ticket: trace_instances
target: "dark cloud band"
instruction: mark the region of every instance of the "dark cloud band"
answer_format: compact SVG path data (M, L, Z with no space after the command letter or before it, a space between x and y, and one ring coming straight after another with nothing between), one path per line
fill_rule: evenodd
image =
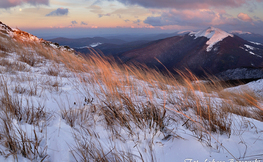
M148 8L168 8L187 9L203 9L213 7L238 7L250 1L261 2L263 2L263 0L219 0L221 1L213 0L118 0L118 1L127 5L139 5Z
M153 17L154 16L147 17L144 21L145 24L148 24L154 26L166 26L170 25L189 26L201 26L205 25L206 26L210 26L213 19L218 16L215 12L208 10L203 11L195 10L183 10L185 11L177 10L167 10L163 12L161 16ZM223 18L223 15L221 15L219 16Z
M74 20L75 21L71 21L71 24L75 25L79 23L78 22Z
M82 20L81 25L89 25L83 21Z
M46 15L47 16L63 16L68 15L69 10L66 8L58 8L58 9L53 11Z
M26 3L29 4L37 6L38 5L47 5L49 4L49 0L1 0L0 3L0 8L9 8L24 4Z

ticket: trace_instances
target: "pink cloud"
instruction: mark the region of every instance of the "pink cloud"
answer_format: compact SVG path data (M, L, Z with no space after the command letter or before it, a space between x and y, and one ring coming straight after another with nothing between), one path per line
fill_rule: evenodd
M213 24L211 23L215 21L219 22L218 20L222 19L223 16L222 15L208 9L198 10L178 10L174 9L170 10L164 10L161 16L155 17L149 17L143 22L154 26L164 26L171 25L190 26L204 26L202 25L210 26Z
M240 30L245 29L254 28L258 31L261 27L263 23L263 21L259 20L252 21L254 20L246 14L242 13L239 14L238 18L232 17L234 16L229 15L223 10L218 10L218 12L207 9L191 10L181 10L171 9L169 10L162 10L162 14L159 16L151 16L147 17L144 21L145 24L148 24L157 27L178 26L183 27L204 28L210 26L221 27L226 29L230 29L232 30L238 28L236 27L240 27Z
M164 9L160 11L163 13L158 16L150 16L146 18L143 22L157 28L167 28L171 27L184 28L200 29L205 28L209 26L213 26L227 30L239 30L252 31L262 33L263 21L259 18L253 20L249 15L242 13L238 14L238 17L234 17L226 13L225 10L195 9L197 10L179 10L173 9L167 10Z
M239 13L237 17L241 20L247 22L251 22L254 20L246 14L244 13Z

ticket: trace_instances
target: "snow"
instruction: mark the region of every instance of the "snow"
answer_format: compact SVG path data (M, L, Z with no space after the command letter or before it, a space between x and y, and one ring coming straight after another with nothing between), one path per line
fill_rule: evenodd
M30 50L34 55L42 58L42 62L33 67L28 66L29 71L15 71L14 74L6 72L0 73L0 77L6 81L10 96L15 97L24 102L22 104L44 105L46 112L51 119L41 121L38 126L13 119L11 124L27 133L29 139L34 139L34 135L33 130L35 130L38 137L42 139L39 150L46 150L48 157L43 161L51 161L72 162L77 160L82 161L78 154L73 155L72 152L77 151L76 147L78 143L89 145L88 144L92 143L97 146L101 146L109 155L113 149L119 150L119 153L129 151L140 158L140 152L146 161L152 161L149 152L153 151L156 161L168 162L181 161L191 162L196 161L235 161L234 157L238 160L242 161L249 160L262 160L263 150L262 151L263 139L263 123L254 119L233 115L229 116L233 122L231 126L232 131L230 137L225 134L215 133L211 133L214 138L203 132L203 134L206 138L200 140L196 134L191 129L184 126L185 122L179 117L175 120L169 119L166 132L146 127L141 129L131 124L132 129L134 133L130 133L127 128L120 126L115 127L116 132L112 132L105 123L102 113L96 111L89 113L87 117L83 118L84 123L79 117L75 123L75 127L71 127L61 114L63 110L68 110L72 112L83 110L90 110L93 106L100 107L103 100L107 97L102 90L104 85L89 82L90 78L95 71L72 73L64 64L43 58L36 51ZM134 87L126 86L122 93L135 97L130 98L136 103L145 103L151 99L144 93L153 90L157 92L150 96L157 106L165 104L168 109L174 105L167 102L165 96L171 95L172 99L176 99L180 98L184 89L183 87L169 92L159 89L154 89L154 82L150 84L133 76L127 76L133 82ZM263 80L249 83L246 86L252 89L255 93L263 96ZM223 39L217 31L205 32L197 34L199 36L204 35L213 39L213 41ZM209 100L215 104L220 104L223 100L212 94L205 94L201 92L196 92L200 97L209 96ZM9 152L0 144L1 155L0 160L10 162L16 160L11 156L5 158L4 153ZM14 62L19 62L19 53L13 52L8 55L8 59ZM47 74L48 69L56 66L60 73L56 76L52 76ZM17 157L18 161L28 162L32 161L19 154ZM85 103L84 98L94 98L94 102L90 104ZM243 89L245 85L226 90L232 91ZM194 116L193 112L189 109L184 112L190 116ZM50 50L59 50L56 45L51 44ZM36 94L31 96L29 92L36 87ZM169 117L173 116L174 112L167 109L167 113ZM25 92L18 93L17 87L23 88ZM138 89L138 93L134 94L129 89ZM113 75L117 78L121 78L119 73L115 72ZM82 81L78 76L82 76L87 82ZM167 86L170 90L175 88L171 86ZM166 139L167 135L171 135L171 137ZM110 81L111 77L106 79ZM42 159L38 159L34 161L39 161ZM4 94L0 94L0 98Z
M102 44L104 44L99 42L97 43L93 43L88 46L78 47L76 48L79 49L90 48L94 48Z
M227 37L233 37L233 35L221 30L221 29L216 28L212 27L211 27L207 28L207 29L196 32L192 32L188 35L195 36L195 39L199 37L205 37L209 39L206 43L208 45L207 50L207 52L211 51L214 45L219 42L226 38Z
M249 45L247 45L245 44L244 46L249 49L252 50L256 49L255 48Z
M262 56L258 55L251 51L249 51L249 53L258 57L262 58Z
M252 43L256 45L263 45L261 43L249 41Z
M242 85L235 87L226 89L226 90L231 91L249 90L252 90L255 94L263 97L263 79L259 79L259 80L248 83L244 85Z
M51 43L50 46L54 48L55 49L57 49L59 47L57 46L56 45Z
M94 43L90 44L90 47L94 48L102 44L103 43L97 42L99 43Z
M75 47L78 49L90 48L90 46L84 46L82 47Z
M189 30L185 30L187 31L181 31L177 33L177 34L181 35L191 33L193 31Z
M247 48L241 47L240 48L242 49L248 52L249 52L249 54L262 58L263 57L259 55L254 53L255 52L253 52L249 50L253 50L257 49L249 45L244 44L246 45L243 45Z
M194 161L217 160L228 160L233 158L224 148L228 149L236 158L245 159L258 159L261 157L255 156L262 154L263 136L259 133L263 131L263 124L255 120L236 116L232 119L236 122L232 125L234 132L230 138L224 135L214 135L216 138L224 147L219 144L212 138L211 143L212 147L207 146L204 142L198 141L191 131L184 127L180 122L174 125L170 125L170 129L175 131L180 138L172 138L169 140L164 140L164 134L160 132L155 133L153 130L137 130L138 135L132 136L126 130L121 127L117 129L124 139L124 144L121 140L115 139L114 143L109 141L113 134L106 129L103 122L100 122L101 118L98 114L93 116L90 121L96 121L95 123L91 122L90 130L100 135L99 142L105 148L116 148L120 150L127 150L128 147L135 154L139 155L136 150L138 149L142 152L144 157L148 161L152 161L146 156L149 149L148 144L149 140L153 142L153 149L155 154L156 160L166 162L196 160ZM47 111L53 115L46 129L43 133L38 132L38 135L44 139L43 148L47 146L47 154L50 156L45 160L52 161L59 161L63 162L70 161L76 161L71 153L71 149L75 147L75 142L73 133L78 133L75 129L71 128L67 122L61 117L60 113L63 108L69 109L70 108L77 109L83 104L82 100L87 92L82 87L85 87L91 92L93 91L100 92L100 90L91 85L82 83L76 78L74 78L74 74L70 74L68 78L49 76L45 74L45 67L48 67L51 63L46 59L47 63L41 67L31 67L31 71L36 71L33 75L29 72L22 72L17 75L8 75L4 74L5 78L10 78L24 77L28 75L31 76L32 81L23 83L24 88L29 89L31 84L36 84L43 88L36 97L27 96L36 103L40 101L44 103ZM61 85L58 90L52 89L48 90L48 85L45 85L45 81L54 82L58 81ZM30 133L34 126L27 124L20 124L20 128ZM239 123L240 120L254 123L256 129L244 126ZM138 102L145 102L145 96L138 96L137 98ZM90 140L96 143L96 139L92 139L95 137L86 137L88 142ZM14 86L15 81L8 82L10 88ZM12 158L5 159L4 157L0 156L0 160L3 159L6 161L12 161ZM23 157L19 157L19 161L30 161ZM68 73L66 69L61 66L60 65L60 70ZM176 96L181 93L178 91L173 93ZM96 97L94 94L90 93L90 97ZM77 103L76 105L72 104L75 102ZM161 104L164 101L160 100Z

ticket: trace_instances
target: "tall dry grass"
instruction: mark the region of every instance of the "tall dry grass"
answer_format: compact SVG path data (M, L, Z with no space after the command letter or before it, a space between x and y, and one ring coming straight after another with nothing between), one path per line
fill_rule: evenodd
M254 118L258 120L262 120L263 113L259 100L252 92L232 93L223 90L230 85L225 84L218 79L213 77L208 77L208 82L203 82L191 72L187 70L185 72L177 71L179 78L168 72L164 74L156 70L150 69L143 65L120 65L112 58L104 57L91 50L95 54L87 56L76 55L72 52L51 47L47 42L38 43L34 42L25 42L16 37L16 41L10 39L8 44L1 46L2 51L9 52L16 52L19 56L19 61L27 64L32 67L41 65L46 60L53 62L52 66L47 69L46 74L57 77L61 72L60 68L65 68L73 73L79 80L86 92L85 96L93 96L96 103L89 102L78 109L68 108L61 106L61 117L74 129L82 128L90 124L95 113L99 114L101 120L105 126L113 135L121 138L122 134L119 133L119 128L126 130L130 136L137 136L135 130L140 129L145 135L150 132L161 132L166 140L171 136L176 137L176 128L172 131L167 128L172 124L181 124L186 128L192 131L194 136L200 140L211 146L211 142L214 133L231 135L232 115L233 114ZM83 139L81 144L78 137L75 133L76 147L72 151L74 156L79 156L84 161L91 159L95 160L111 161L109 158L119 161L134 161L128 158L131 153L127 152L117 156L118 150L104 150L99 143L94 142L86 143ZM2 111L11 115L19 121L23 121L31 124L38 125L37 121L47 117L41 106L33 110L30 106L26 109L22 108L19 100L14 100L9 94L8 90L4 89L4 97L2 97L2 105L7 109ZM84 139L89 133L82 133L79 137ZM17 88L17 93L24 93L22 88ZM55 82L53 87L59 87ZM151 156L153 161L154 157L151 151ZM1 63L3 67L8 65ZM3 81L3 87L7 87ZM152 142L149 147L151 148L153 144ZM248 107L254 111L249 111ZM107 158L109 153L111 157ZM7 137L9 133L5 133Z
M177 113L181 117L184 122L184 126L191 130L196 137L210 145L213 133L226 134L230 137L231 133L232 117L232 113L246 117L250 117L258 120L262 120L257 113L263 111L259 104L259 99L252 93L246 92L238 94L222 92L225 88L230 86L213 77L208 77L208 82L202 81L189 71L183 72L178 71L180 78L176 77L169 73L165 75L156 70L141 66L131 65L119 65L111 58L106 58L96 54L85 57L68 55L61 60L71 71L75 72L82 83L95 85L99 88L93 92L96 96L101 106L100 110L104 116L104 119L109 129L116 134L115 125L126 128L132 134L134 134L131 123L142 129L147 128L156 129L162 131L165 135L165 126L168 125L166 111ZM246 112L240 107L252 107L256 110L251 112ZM141 97L146 99L142 102L135 101ZM169 118L174 118L173 120L177 121L177 115L173 117L169 116ZM191 110L195 116L189 115ZM161 105L158 99L163 100ZM89 74L85 76L83 72ZM218 98L216 102L214 98Z
M27 99L27 104L23 104L23 99L15 95L10 92L5 78L1 78L0 83L1 87L0 96L1 94L0 103L0 123L1 127L0 132L0 145L6 149L1 152L5 157L13 156L14 160L18 161L18 155L22 155L24 157L33 161L42 161L49 156L47 154L46 146L43 146L43 132L46 128L48 122L52 115L46 112L43 105L34 106L34 104ZM22 123L26 123L32 125L33 131L33 135L29 132L27 132L20 127Z

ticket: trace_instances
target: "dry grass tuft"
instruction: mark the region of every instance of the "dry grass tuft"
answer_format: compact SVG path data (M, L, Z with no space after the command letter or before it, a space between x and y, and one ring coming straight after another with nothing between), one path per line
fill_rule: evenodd
M46 73L51 76L58 76L60 73L59 66L55 65L52 65L52 66L48 68Z
M61 113L62 119L66 120L66 123L70 125L70 126L74 128L77 125L75 124L82 125L86 123L90 120L90 110L84 107L85 108L76 109L78 108L61 109Z
M99 135L86 128L81 128L78 133L74 133L74 137L76 145L75 147L71 147L71 152L76 161L90 161L95 162L99 161L104 162L123 162L121 161L130 162L141 161L145 161L142 156L138 156L133 154L129 150L117 149L119 147L115 144L111 144L113 145L108 147L103 146L103 144L98 140Z
M11 120L3 119L1 117L0 121L2 126L3 126L1 132L0 130L1 140L0 138L1 143L7 150L3 153L6 157L10 156L10 155L14 157L15 160L18 160L16 155L20 154L24 157L27 158L32 161L37 160L42 161L49 156L47 155L46 150L47 152L46 147L41 147L41 144L43 139L39 137L35 130L33 130L34 136L34 138L29 138L29 137L25 131L24 131L20 128L14 125L9 121Z
M2 74L4 72L15 73L17 71L25 71L25 72L29 71L29 69L26 65L16 61L10 61L6 59L2 59L1 61L0 59L0 66L3 66L2 70Z
M1 105L0 112L0 123L2 127L0 131L0 135L1 137L0 141L1 145L7 149L2 153L7 157L11 155L17 160L17 155L20 154L24 157L32 161L36 160L43 161L48 156L46 148L43 144L43 135L41 134L45 128L52 115L46 112L44 106L38 105L40 106L35 107L33 103L32 103L27 100L27 104L22 104L23 99L11 93L8 88L7 83L3 77L1 81L1 86L2 90L1 92L0 107ZM34 128L33 132L31 133L35 136L31 137L19 126L24 123L31 124ZM35 127L41 132L37 133Z
M14 52L14 50L17 46L17 45L12 38L11 38L5 34L1 32L0 33L0 51L7 52Z
M245 89L238 92L221 91L218 93L220 97L226 100L231 100L234 104L242 106L257 106L258 104L258 100L260 100L260 98L259 97L255 95L255 93L248 89Z
M33 53L27 54L24 53L20 55L20 59L18 59L22 62L24 62L33 67L34 66L38 63L41 62L40 60L36 59L36 58Z
M3 79L2 84L3 86L2 97L0 101L1 108L0 109L5 115L8 119L15 119L19 122L26 123L38 126L44 121L47 122L52 116L51 114L47 113L46 114L45 108L43 105L33 106L35 105L28 100L26 105L21 102L23 102L22 98L22 96L20 100L19 97L14 95L10 95L7 85Z

